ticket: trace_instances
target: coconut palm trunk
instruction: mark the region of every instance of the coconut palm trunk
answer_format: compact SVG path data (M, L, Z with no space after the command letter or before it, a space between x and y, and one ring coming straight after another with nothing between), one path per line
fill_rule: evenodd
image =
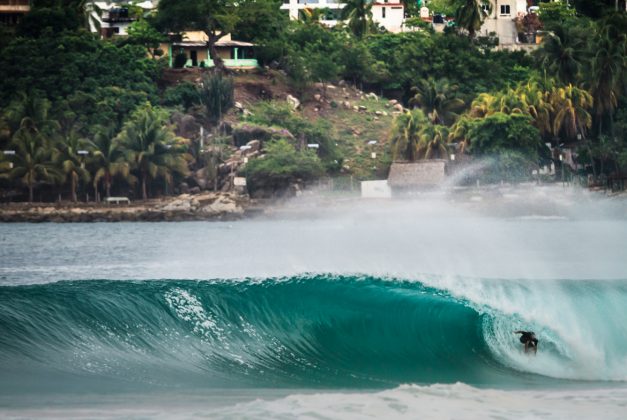
M71 178L71 194L72 200L75 204L78 200L77 199L77 195L76 191L77 187L77 180L78 176L75 171L70 174Z
M143 200L147 200L148 196L147 192L146 183L147 174L143 171L142 172L142 177L141 175L142 181L142 196Z
M32 172L31 171L28 175L28 179L29 199L29 203L32 203L34 199L34 184L33 179L34 177Z

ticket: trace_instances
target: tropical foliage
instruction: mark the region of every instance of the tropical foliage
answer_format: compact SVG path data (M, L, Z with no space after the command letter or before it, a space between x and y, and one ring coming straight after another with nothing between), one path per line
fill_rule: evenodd
M249 187L252 194L259 190L269 190L282 191L294 181L298 180L305 181L317 178L324 173L324 169L319 159L314 152L307 149L299 151L285 139L279 139L267 144L264 158L251 161L247 166L246 171L246 175Z
M148 198L147 186L149 181L161 178L164 182L164 190L167 195L168 186L172 184L173 175L186 175L188 171L187 162L190 158L187 152L187 140L176 137L173 131L167 125L167 113L163 110L153 107L149 103L137 109L126 123L116 140L119 144L126 161L130 162L131 170L139 180L141 187L141 195L144 200Z
M608 0L541 2L539 14L519 21L531 33L543 25L546 30L535 54L494 50L493 40L476 35L489 10L483 0L441 0L430 2L437 12L456 15L456 26L438 34L421 24L412 31L390 34L372 24L371 2L349 0L343 12L346 22L327 29L318 20L328 12L311 13L308 20L293 22L280 9L280 0L208 1L161 1L157 17L142 17L132 25L128 37L104 41L84 30L97 4L82 0L35 0L33 10L11 34L3 32L0 37L0 148L10 153L0 155L1 188L11 188L31 200L80 199L88 194L97 199L117 193L146 198L172 193L181 182L194 182L189 174L206 169L217 188L225 150L245 144L246 126L268 135L260 139L264 159L251 159L246 172L253 189L280 189L297 180L350 171L336 128L324 119L332 106L350 115L352 108L339 105L326 95L329 83L335 84L337 100L341 82L399 100L405 111L386 110L397 114L385 143L384 163L392 160L447 159L450 152L497 159L501 180L508 171L529 175L531 168L547 159L546 145L575 148L587 173L608 175L627 170L627 13L614 13L615 2ZM164 60L159 59L158 42L168 35L186 29L201 30L208 34L210 50L229 31L237 39L255 42L262 75L286 86L305 103L313 101L311 88L322 89L322 98L315 100L319 117L296 111L277 101L247 106L246 112L231 110L235 100L233 79L204 68L203 75L175 85L163 76ZM198 140L199 125L214 132L210 148ZM221 68L219 55L212 52L219 73ZM415 17L418 9L406 8Z

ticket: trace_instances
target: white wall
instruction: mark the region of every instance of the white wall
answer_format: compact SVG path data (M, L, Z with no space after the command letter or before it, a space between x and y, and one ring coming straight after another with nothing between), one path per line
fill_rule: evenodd
M361 181L361 198L391 198L392 195L390 187L388 185L387 180L379 180L375 181Z
M517 32L514 20L517 16L526 14L527 5L525 0L491 0L492 6L492 12L486 19L480 31L481 35L486 35L491 32L495 32L499 38L500 44L515 44L517 41ZM505 6L509 6L509 14L507 11Z
M396 2L392 3L381 2L373 5L372 9L373 21L381 25L391 32L401 32L404 20L404 9L401 3ZM385 18L384 15L384 9L385 11Z

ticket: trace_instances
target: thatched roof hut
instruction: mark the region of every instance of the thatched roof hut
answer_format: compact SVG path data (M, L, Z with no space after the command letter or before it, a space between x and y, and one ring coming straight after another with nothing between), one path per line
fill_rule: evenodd
M419 190L430 189L440 186L444 182L446 175L446 166L447 160L426 160L415 162L394 162L391 167L388 178L388 183L392 190L397 191Z

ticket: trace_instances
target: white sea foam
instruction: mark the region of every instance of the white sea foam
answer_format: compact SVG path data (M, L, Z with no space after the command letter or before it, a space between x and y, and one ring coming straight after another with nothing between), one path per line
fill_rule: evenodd
M280 398L272 397L273 392L263 390L246 392L245 396L237 396L237 390L223 396L223 390L216 396L187 395L152 397L137 395L130 397L98 396L96 402L85 398L66 404L49 404L40 402L28 408L12 407L0 408L0 416L7 419L28 418L92 418L96 419L127 418L185 419L192 418L227 419L239 418L252 419L414 419L434 420L453 419L516 419L623 420L627 409L627 388L617 388L527 391L510 391L474 388L464 384L424 386L407 385L381 392L310 392L294 393Z
M508 419L512 418L535 419L624 419L626 411L627 389L603 389L571 391L510 391L478 389L460 383L452 385L438 385L426 386L406 385L392 390L375 393L331 393L291 395L285 398L272 401L259 400L221 409L210 416L217 418L228 418L243 417L251 419L302 418L345 419L481 419Z

